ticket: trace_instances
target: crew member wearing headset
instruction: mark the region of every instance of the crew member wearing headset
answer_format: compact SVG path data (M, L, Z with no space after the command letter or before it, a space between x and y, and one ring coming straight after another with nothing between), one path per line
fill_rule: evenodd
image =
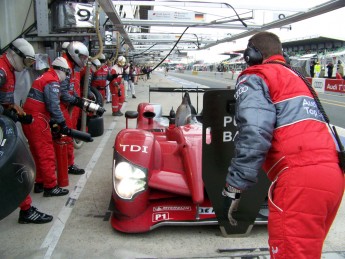
M269 199L268 240L271 258L321 258L322 248L324 241L339 208L344 192L344 174L339 165L339 160L335 142L325 120L324 113L320 112L313 89L294 71L285 63L280 40L275 34L268 32L259 32L249 39L248 46L244 53L244 57L249 67L239 75L236 86L236 117L237 127L239 132L235 140L235 154L230 163L223 192L224 206L229 223L236 226L236 221L233 221L232 213L239 202L241 194L257 183L259 170L263 168L272 184L268 194Z

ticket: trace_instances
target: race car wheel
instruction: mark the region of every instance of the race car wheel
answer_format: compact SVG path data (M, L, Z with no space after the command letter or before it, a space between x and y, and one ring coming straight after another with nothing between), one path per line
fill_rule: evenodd
M90 92L91 98L91 100L94 101L102 107L103 107L103 103L104 101L102 96L100 92L94 87L90 87L91 93Z
M34 160L28 147L26 139L21 131L12 120L5 116L0 115L0 209L0 220L4 218L15 210L31 191L34 183L35 175L35 169L36 171Z

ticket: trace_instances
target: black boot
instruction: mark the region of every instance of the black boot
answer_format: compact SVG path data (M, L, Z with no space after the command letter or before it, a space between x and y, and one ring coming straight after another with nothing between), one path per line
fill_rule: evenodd
M118 112L112 112L112 116L123 116L123 113L120 111L116 111Z
M39 211L38 210L38 209L32 206L27 210L20 210L19 216L18 223L23 224L33 223L36 224L42 224L47 223L52 221L53 217L54 216L48 215Z
M63 196L68 194L69 192L69 190L58 187L60 186L56 186L53 188L49 188L51 189L45 188L44 187L44 192L43 196L46 197L59 196Z
M42 193L44 191L43 184L44 183L35 183L34 186L34 193Z
M85 173L85 170L83 169L78 168L76 165L72 165L68 167L68 173L71 174L77 175L81 175Z

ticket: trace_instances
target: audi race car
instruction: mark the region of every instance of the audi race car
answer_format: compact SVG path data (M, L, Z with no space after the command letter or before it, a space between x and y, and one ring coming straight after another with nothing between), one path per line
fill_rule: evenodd
M217 225L218 221L210 199L205 188L202 175L202 114L197 114L191 103L189 93L185 92L181 104L175 112L172 108L168 116L162 116L162 105L155 103L140 103L136 111L126 111L126 129L121 130L116 137L114 147L112 175L113 190L111 203L113 210L111 221L112 227L121 232L132 233L146 232L161 226L172 225L180 226L205 225ZM258 224L267 224L267 206L263 205L254 223ZM128 128L128 122L131 118L136 120L136 128ZM181 89L173 89L163 91L181 91ZM210 132L206 132L206 139L210 138Z

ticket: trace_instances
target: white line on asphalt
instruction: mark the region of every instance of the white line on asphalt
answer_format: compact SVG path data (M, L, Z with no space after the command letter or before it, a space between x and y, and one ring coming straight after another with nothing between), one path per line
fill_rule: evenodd
M69 217L74 207L75 202L78 198L82 191L88 179L91 175L95 166L105 147L110 137L112 132L115 128L116 124L116 121L113 121L107 131L104 135L100 143L91 158L85 169L85 174L81 176L74 189L71 193L65 205L61 210L57 218L54 222L53 225L44 240L40 248L43 249L47 248L46 255L43 257L47 259L51 257L57 244Z

